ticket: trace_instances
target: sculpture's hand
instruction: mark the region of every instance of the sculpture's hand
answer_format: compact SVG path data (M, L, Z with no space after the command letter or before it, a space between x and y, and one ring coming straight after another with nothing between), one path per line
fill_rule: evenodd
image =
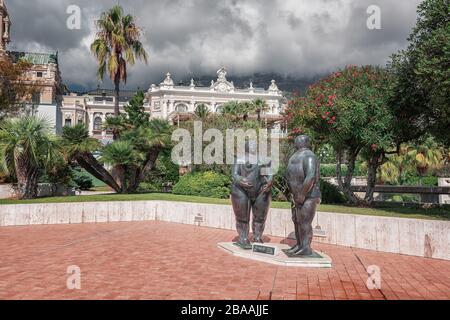
M266 193L270 192L273 186L274 182L275 181L270 181L266 183L262 188L260 193Z
M299 195L296 199L296 203L302 206L303 206L304 202L305 204L306 198L304 195Z
M249 189L253 188L253 184L251 183L246 179L243 179L239 181L239 185L246 189Z

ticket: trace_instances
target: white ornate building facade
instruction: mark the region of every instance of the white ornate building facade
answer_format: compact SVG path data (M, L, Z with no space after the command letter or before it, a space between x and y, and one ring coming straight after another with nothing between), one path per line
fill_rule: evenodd
M226 77L227 73L225 68L222 68L216 72L218 76L216 81L212 80L210 87L197 87L193 79L189 86L175 86L169 72L162 83L158 86L152 85L148 92L147 96L150 104L152 116L164 119L175 121L182 115L186 116L194 113L197 107L202 104L207 106L210 112L215 113L219 113L224 104L231 101L244 102L249 102L259 98L266 102L268 111L263 116L266 120L269 119L272 121L280 119L280 115L283 109L283 95L274 80L267 90L254 88L251 82L249 88L243 89L235 88L233 82L228 81Z
M235 88L233 82L228 81L226 77L227 73L225 67L217 71L217 81L211 80L211 87L197 87L193 79L189 86L176 86L169 72L163 82L158 85L152 84L146 95L145 110L150 113L152 118L166 119L175 124L180 121L190 118L194 113L197 107L202 104L207 106L211 113L219 113L224 104L231 101L242 102L249 102L259 98L265 101L268 108L262 115L262 119L271 127L277 128L282 118L281 114L284 109L284 97L274 80L267 89L254 88L252 84L246 89ZM106 142L112 139L112 134L104 129L102 124L106 118L114 114L114 94L112 90L104 90L99 88L82 95L71 94L63 97L62 116L62 126L83 123L87 125L92 136ZM130 91L121 91L119 103L122 112L124 106L136 92Z

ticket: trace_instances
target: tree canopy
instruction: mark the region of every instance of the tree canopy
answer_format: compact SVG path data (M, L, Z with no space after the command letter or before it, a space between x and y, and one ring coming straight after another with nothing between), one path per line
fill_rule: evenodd
M396 80L393 90L392 105L395 109L399 139L405 142L419 137L428 132L432 133L445 144L450 145L450 136L447 131L450 126L450 0L425 0L418 6L418 21L408 40L410 46L405 50L393 55L389 67Z
M320 145L327 143L333 147L337 155L337 174L339 184L342 190L351 201L356 203L361 202L350 189L357 156L362 155L371 162L371 166L375 173L383 158L385 152L396 146L393 138L394 118L388 103L392 81L390 75L382 68L367 66L361 67L349 66L344 69L333 73L309 87L305 96L298 96L289 102L286 117L291 134L290 138L303 134L308 134ZM342 162L347 162L349 169L344 180L341 175L341 166ZM373 192L368 191L366 198L367 202L372 202ZM369 184L375 184L375 177L369 177Z

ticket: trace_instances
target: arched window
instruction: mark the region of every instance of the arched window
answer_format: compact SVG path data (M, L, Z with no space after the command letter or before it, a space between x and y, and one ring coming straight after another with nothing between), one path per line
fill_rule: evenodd
M94 119L93 128L95 131L102 131L102 124L103 122L101 117L100 116L96 116Z
M66 118L65 121L65 126L70 126L68 127L72 126L72 119L70 118Z
M184 113L188 112L188 107L184 104L180 104L176 106L175 111L177 112Z

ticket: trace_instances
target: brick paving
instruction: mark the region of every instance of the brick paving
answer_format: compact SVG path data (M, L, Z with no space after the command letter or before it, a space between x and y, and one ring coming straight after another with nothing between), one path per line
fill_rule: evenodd
M450 299L450 262L315 243L314 248L325 252L333 259L334 267L330 269L310 269L281 267L243 259L230 255L215 246L220 242L233 241L235 232L200 227L159 222L124 223L14 227L0 228L0 299L234 299L238 300L301 299ZM377 264L381 269L382 283L381 290L369 290L366 286L367 274L366 267ZM74 265L79 266L81 270L81 290L67 290L67 267ZM271 242L282 242L281 238L270 238Z

